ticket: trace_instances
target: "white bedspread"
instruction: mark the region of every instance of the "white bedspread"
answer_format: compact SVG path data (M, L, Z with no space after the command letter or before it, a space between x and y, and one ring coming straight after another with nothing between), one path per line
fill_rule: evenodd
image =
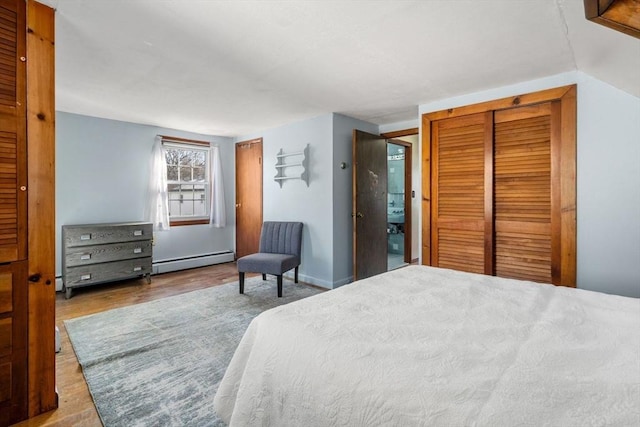
M226 372L213 402L218 415L232 426L513 426L517 425L554 426L640 426L640 300L592 292L412 265L264 312L252 321Z

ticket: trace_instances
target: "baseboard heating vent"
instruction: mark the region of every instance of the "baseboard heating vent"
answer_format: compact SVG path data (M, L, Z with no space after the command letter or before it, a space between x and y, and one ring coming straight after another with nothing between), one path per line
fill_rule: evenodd
M157 274L199 267L234 261L234 254L231 250L213 253L198 255L183 258L179 258L153 262L152 270L152 274Z

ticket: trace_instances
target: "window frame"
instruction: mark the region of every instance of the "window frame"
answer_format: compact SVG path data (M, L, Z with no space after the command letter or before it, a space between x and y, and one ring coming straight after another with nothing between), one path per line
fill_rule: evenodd
M174 149L189 151L196 151L205 152L205 178L204 182L205 208L205 215L191 216L171 216L171 197L169 193L169 188L167 188L169 206L169 218L170 226L178 226L210 224L212 188L211 175L211 144L206 141L201 141L174 137L162 136L162 143L166 162L167 150ZM169 180L169 165L167 161L167 187L171 185L193 185L203 182L193 181ZM181 168L179 164L174 166ZM193 169L193 164L189 166Z

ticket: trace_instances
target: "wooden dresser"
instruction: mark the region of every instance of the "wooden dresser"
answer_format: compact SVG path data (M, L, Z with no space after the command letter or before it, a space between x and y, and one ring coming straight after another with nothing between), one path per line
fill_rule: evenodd
M67 225L62 227L62 272L66 299L70 297L74 288L137 277L146 276L149 283L152 269L152 224L143 222Z

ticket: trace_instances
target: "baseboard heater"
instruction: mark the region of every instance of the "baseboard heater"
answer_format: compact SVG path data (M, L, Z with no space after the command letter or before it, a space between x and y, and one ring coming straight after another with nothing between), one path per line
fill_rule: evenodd
M229 250L206 254L204 254L181 258L170 259L161 261L153 262L152 267L152 274L157 274L199 267L234 261L234 253Z

